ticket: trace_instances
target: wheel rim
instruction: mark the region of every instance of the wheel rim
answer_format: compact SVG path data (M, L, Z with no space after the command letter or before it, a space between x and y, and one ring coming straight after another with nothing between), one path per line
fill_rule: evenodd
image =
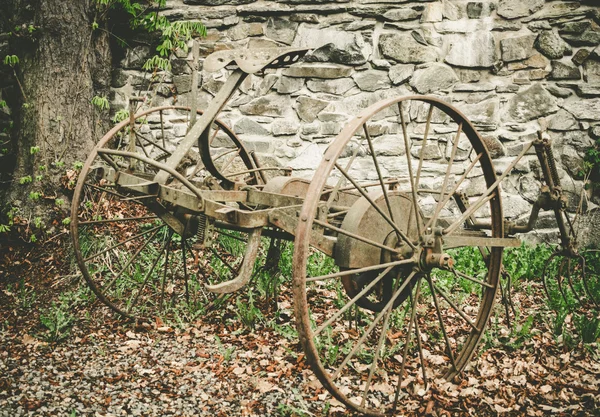
M465 234L458 202L446 195L465 190L476 191L467 195L473 204L495 181L496 177L486 148L470 122L454 108L435 98L414 96L383 101L366 109L341 132L328 148L316 172L301 211L295 241L294 264L294 296L299 335L308 360L321 383L339 400L357 411L372 415L389 413L403 397L404 384L414 389L437 376L453 377L464 368L474 353L492 309L497 288L502 254L502 248L480 250L469 246L443 252L452 256L456 250L467 251L471 257L479 260L479 271L472 273L464 262L454 266L454 272L433 267L424 258L427 230L438 227L448 233L443 239ZM308 271L309 239L315 228L323 228L337 238L336 249L344 241L344 249L333 254L344 273ZM491 228L487 237L502 237L502 213L498 188L473 214L477 219L486 218ZM369 291L368 284L391 278L394 292L389 296L389 287L381 286L379 300L382 311L378 313L354 307L362 299L358 291ZM373 274L366 278L355 279L355 288L340 296L340 275L351 271ZM357 332L349 331L343 322L353 310L358 312ZM368 248L381 256L376 260L355 261ZM334 219L354 215L350 224L374 217L354 228ZM427 155L444 142L449 155ZM410 203L403 213L396 208L403 203L399 196ZM457 292L466 281L476 287ZM444 194L434 194L436 181ZM397 236L395 244L386 237L387 233ZM398 144L410 145L403 155ZM385 259L393 250L397 251L393 258ZM409 147L422 145L420 152ZM456 167L460 164L469 165L461 170ZM363 203L369 210L357 209ZM404 163L404 172L396 166ZM354 248L347 240L356 242ZM350 277L362 276L355 272ZM370 191L361 193L363 187Z
M74 193L71 221L71 230L77 262L88 284L102 302L118 313L129 318L147 318L164 314L196 314L202 311L199 307L212 297L204 289L204 282L214 283L220 279L229 279L230 275L221 270L210 249L209 240L221 241L219 225L210 224L204 216L190 216L179 209L156 198L145 198L120 190L107 174L115 163L118 170L151 180L158 171L157 165L119 156L98 155L100 149L124 149L158 162L164 162L174 148L173 137L177 129L184 130L189 119L189 108L171 106L150 109L137 114L133 126L129 120L121 122L105 135L91 153L80 174ZM253 184L259 180L250 156L233 132L220 121L215 121L210 136L220 144L209 149L213 160L212 167L220 176ZM208 177L214 176L203 163L195 147L177 168L181 175L196 187L204 186ZM235 268L240 253L216 244L216 252L228 267ZM177 233L165 223L162 212L175 217L184 225ZM226 188L231 184L217 179L208 182L212 188ZM175 178L169 185L175 187L190 188ZM128 147L134 137L135 148ZM179 311L181 305L192 307ZM205 264L215 266L206 269ZM229 232L235 235L243 232Z

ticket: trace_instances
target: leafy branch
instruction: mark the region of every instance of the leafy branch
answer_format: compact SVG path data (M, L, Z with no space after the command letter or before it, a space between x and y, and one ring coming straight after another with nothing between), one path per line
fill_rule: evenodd
M19 60L18 56L14 55L7 55L4 59L4 64L10 66L12 69L15 78L19 86L21 92L26 103L28 101L22 85L18 76L17 75L15 67L19 64Z

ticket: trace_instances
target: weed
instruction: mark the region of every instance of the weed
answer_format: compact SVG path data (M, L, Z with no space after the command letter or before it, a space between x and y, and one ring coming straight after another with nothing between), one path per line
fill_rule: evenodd
M32 177L28 175L28 176L21 177L19 180L19 184L23 185L28 184L29 184L33 181Z
M280 403L277 408L277 412L278 416L285 417L305 417L314 416L314 414L309 411L308 405L305 401L300 394L296 388L292 388L292 394L293 392L295 402L297 402L299 406L291 404L285 403Z
M229 362L230 361L235 350L235 346L232 346L228 348L225 348L221 341L221 340L216 334L215 336L215 340L218 349L225 362Z
M600 318L597 317L589 318L583 314L579 319L577 324L578 330L581 336L581 339L584 344L595 343L600 337Z
M249 289L248 293L248 297L247 301L243 301L242 297L238 297L236 301L236 308L237 306L236 314L239 320L248 328L254 330L257 323L263 320L263 316L260 310L255 306L254 302L254 298L252 289Z
M40 320L42 324L47 330L46 340L50 342L59 342L65 339L69 336L71 328L75 320L75 318L69 310L68 306L63 303L59 303L53 302L51 306L45 310L40 315Z

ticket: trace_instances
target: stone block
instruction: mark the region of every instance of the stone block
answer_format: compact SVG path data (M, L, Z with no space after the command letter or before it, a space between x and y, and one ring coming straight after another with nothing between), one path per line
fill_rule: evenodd
M559 61L552 61L552 70L550 74L550 78L556 80L581 80L581 72L579 68Z
M566 98L572 95L573 94L572 90L568 88L564 88L557 86L553 84L549 84L546 88L551 94L557 97L562 98Z
M555 32L550 30L548 31L542 31L538 36L535 43L535 47L543 54L547 57L551 59L558 59L562 58L565 54L566 50L568 50L568 46L562 38Z
M574 64L578 66L583 64L588 58L590 55L590 51L586 49L582 48L583 49L580 49L575 53L571 59L571 60Z
M267 96L259 97L239 107L242 114L251 115L277 117L284 117L286 110L291 109L291 101L288 96L280 95L269 95Z
M272 39L285 44L290 45L294 42L294 39L296 35L296 31L298 27L298 23L290 21L291 20L287 19L276 17L268 19L267 23L265 33L268 38Z
M276 84L275 87L279 94L289 94L294 93L300 90L304 85L304 79L300 78L295 78L282 76Z
M319 78L328 79L335 79L349 76L354 70L350 67L336 64L316 63L299 63L301 64L296 64L284 69L282 74L289 77Z
M496 54L495 41L491 32L487 31L480 31L465 35L455 34L447 35L446 38L450 46L448 54L444 60L449 64L464 67L491 67L497 59Z
M398 135L384 135L377 138L373 143L373 145L376 156L398 156L406 154L403 139L402 141Z
M404 7L406 8L392 9L388 11L383 14L383 18L387 20L394 21L403 21L416 19L421 16L421 12L416 8L412 8Z
M328 43L315 50L305 58L305 62L324 62L348 65L362 65L367 61L360 47L356 43L352 43L340 48L333 43Z
M579 124L573 115L561 108L548 122L548 130L560 131L579 130Z
M198 5L209 6L232 5L239 5L251 3L257 0L183 0L183 4Z
M321 127L320 132L321 135L329 136L333 136L336 135L342 130L343 126L340 122L327 122L321 123Z
M591 25L593 24L588 21L577 21L575 22L570 22L566 23L559 29L559 33L564 40L575 46L589 46L596 47L600 42L600 29Z
M269 136L269 131L264 127L262 125L251 119L246 117L243 117L235 123L234 128L234 132L237 134L250 135Z
M456 84L453 89L454 92L483 92L494 91L496 87L494 84L487 82L480 83L464 83Z
M577 94L578 96L587 98L592 97L600 97L600 85L579 85L577 88Z
M506 149L502 143L497 137L493 136L482 136L483 143L485 144L492 159L500 158L501 157L506 156Z
M486 17L490 16L492 12L496 9L495 3L486 1L485 2L481 1L472 2L472 1L467 3L466 9L467 15L469 19L477 19Z
M596 59L588 59L583 63L584 79L585 81L591 84L600 84L600 60Z
M231 28L227 31L227 35L231 40L235 41L244 39L250 37L255 36L259 36L263 35L263 25L260 23L241 23Z
M373 58L372 63L373 68L378 69L389 70L389 69L392 65L387 60L383 59L374 59Z
M300 119L306 122L310 123L314 121L319 113L328 106L329 102L322 100L317 99L306 96L300 96L297 100L295 109Z
M414 65L410 64L398 64L391 67L388 73L388 75L393 85L398 85L408 81L414 72Z
M443 18L444 5L440 2L434 2L432 3L427 3L421 17L421 23L436 22L442 22Z
M545 89L539 83L534 85L518 93L509 100L508 107L508 115L514 120L521 122L525 122L549 115L558 111L558 107L556 103L556 99Z
M375 91L380 89L389 88L391 85L391 83L387 72L378 70L368 70L355 73L352 77L360 89L364 91Z
M126 85L129 79L129 75L124 71L121 69L116 69L112 71L111 78L111 87L116 88L120 88Z
M285 119L280 119L282 120L277 120L273 122L271 126L271 130L274 136L290 135L294 135L298 133L299 127L299 123Z
M500 0L497 11L498 15L508 19L514 19L531 15L544 7L544 0Z
M342 95L352 88L356 85L352 78L338 78L340 79L320 80L322 79L308 80L307 83L307 87L310 91L315 92L321 92L338 95Z
M584 167L584 161L583 159L576 150L568 146L564 146L560 155L560 161L562 165L568 173L572 176L578 176L583 171Z
M506 62L517 61L526 59L535 54L533 46L537 36L538 35L532 34L516 37L506 38L500 41L500 45L502 56L502 60Z
M421 94L427 94L450 88L451 87L458 82L458 78L450 66L440 63L434 63L422 68L420 68L415 71L411 79L410 84L415 90Z
M496 128L500 121L499 112L499 98L490 98L476 103L460 105L459 108L475 126L482 130L482 127L487 130L492 128Z
M565 101L563 108L575 116L578 120L598 120L598 116L600 113L600 98L592 98L594 99L585 100Z
M413 36L409 34L397 33L387 33L381 35L379 39L379 47L382 54L386 57L401 63L420 63L438 61L438 52L432 47L423 45L415 40Z

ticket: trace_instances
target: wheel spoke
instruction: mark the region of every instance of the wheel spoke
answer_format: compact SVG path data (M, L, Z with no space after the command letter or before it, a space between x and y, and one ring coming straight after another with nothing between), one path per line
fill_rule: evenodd
M181 242L182 260L184 275L184 285L186 302L190 303L189 302L189 288L188 277L187 268L186 249L186 245L184 237L183 239L182 237Z
M234 157L238 155L239 153L239 149L230 149L232 150L228 150L212 158L212 161L215 162L224 157L233 153L235 154Z
M209 146L212 145L213 142L217 135L220 131L221 129L219 125L216 125L215 131L214 132L212 136L210 137L209 142Z
M220 170L220 171L224 176L225 171L228 169L235 159L235 158L239 156L241 149L237 149L237 150L234 155L232 155L226 163L224 163Z
M388 251L392 253L401 253L395 249L382 244L372 240L353 233L349 232L345 230L334 226L326 222L321 221L317 219L314 219L314 223L334 231L365 243L382 249Z
M483 153L479 153L473 161L472 161L463 174L456 183L451 191L446 194L446 197L440 199L442 207L446 205L459 188L462 183L483 155ZM430 218L425 227L425 230L432 226L433 217ZM442 191L439 193L441 194L444 192Z
M433 290L437 292L460 316L477 332L481 331L469 317L459 308L456 305L450 298L447 294L432 282L432 286Z
M430 103L429 107L426 124L424 135L423 142L419 158L419 162L416 175L415 182L415 189L418 190L420 182L420 177L424 159L425 151L427 143L431 120L434 107Z
M418 351L422 369L423 381L426 386L428 384L428 380L422 345L422 340L418 320L417 316L415 314L414 328L415 326L415 334L417 342ZM420 297L420 292L415 295L414 303L418 305L419 295ZM411 292L410 298L413 297Z
M102 287L100 291L103 293L107 293L111 289L114 284L139 255L150 243L156 236L161 230L156 230L144 243L144 244L140 246L132 256L122 268L113 278L109 283Z
M142 144L139 138L143 136L136 131L135 134L135 141L141 149L146 157L149 157L149 155L145 148Z
M149 139L137 132L136 131L136 136L140 139L144 140L146 142L154 146L170 156L173 152L168 151L164 145L162 146L155 142ZM140 143L140 146L143 147L139 141L137 142ZM147 152L145 156L148 156Z
M398 102L400 116L404 142L405 146L405 151L407 162L408 171L412 194L412 202L414 211L417 216L418 211L419 212L417 203L417 196L416 189L415 180L413 176L411 156L410 155L409 142L407 129L403 111L403 102ZM420 222L416 220L417 231L417 235L421 236Z
M413 277L416 273L414 270L405 280L402 284L387 303L371 324L356 343L351 351L350 351L341 364L336 370L330 379L334 380L338 377L343 369L346 365L354 356L360 347L381 319L386 312L393 306L394 302L410 282Z
M392 408L395 412L399 395L404 376L404 373L406 366L409 346L412 340L412 332L413 324L416 320L416 303L412 296L411 292L410 302L411 300L411 313L408 327L406 335L406 339L405 344L403 349L401 369L398 378L394 400ZM417 285L416 291L420 291L421 279L419 279Z
M362 398L361 406L364 406L371 383L373 376L384 342L386 338L388 328L390 315L391 315L392 309L390 308L385 314L384 320L382 326L381 332L375 351L372 363L369 370L369 374L366 382L365 387ZM397 284L399 281L398 276L395 283Z
M137 302L148 282L150 277L154 271L159 261L163 254L167 249L170 243L173 233L171 230L165 243L156 257L153 262L150 268L146 274L141 285L132 301L128 305L126 310L127 314L130 314L133 307Z
M385 200L389 215L392 221L395 221L391 207L391 205L388 194L386 189L384 180L382 176L380 167L375 154L375 150L368 130L367 124L363 124L363 128L368 144L371 154L376 171L382 191Z
M162 278L161 281L161 288L159 306L159 311L164 311L164 302L165 288L166 278L168 270L169 258L171 250L171 240L173 232L171 230L170 233L166 249L165 259Z
M325 322L318 327L314 332L315 336L319 335L322 331L330 325L336 320L350 308L374 286L394 267L390 266L383 271L355 296L339 310L331 317Z
M98 152L98 156L111 166L116 171L120 170L119 169L118 166L114 160L109 156L105 154L99 153Z
M414 258L384 263L367 267L352 269L315 277L306 277L306 282L312 282L331 279L354 274L360 274L366 272L377 270L400 265L405 265L417 263Z
M446 329L442 315L442 312L440 308L439 303L436 292L433 288L433 282L429 273L426 278L432 295L436 312L440 325L444 338L446 345L447 352L451 360L453 368L456 369L456 364L453 351L450 342Z
M99 256L107 252L123 245L126 243L136 239L152 232L159 229L160 228L164 227L164 225L160 225L139 234L133 236L127 239L107 248L95 254L88 257L82 261L87 262L98 257Z
M451 272L452 271L454 275L458 278L462 278L466 279L470 281L486 287L489 288L494 288L494 286L486 282L477 279L461 272L456 270L457 269L452 268Z
M100 220L90 221L82 221L78 222L78 225L89 225L107 223L113 223L134 221L138 221L152 219L157 219L158 217L154 215L154 216L135 217L123 218L104 219Z
M364 190L351 178L345 170L344 170L336 163L335 165L340 171L356 188L360 193L371 205L384 219L394 229L401 239L413 249L416 249L416 247L410 240L402 230L390 219Z
M443 184L441 188L440 199L436 208L434 214L430 220L431 226L435 226L439 215L444 205L444 195L448 182L452 168L458 146L459 141L462 130L462 121L458 126L454 142L451 153L450 160L449 160L444 179Z
M496 191L490 195L486 195L485 197L479 199L476 203L472 205L463 213L459 219L443 230L443 235L451 235L453 231L454 231L470 217L471 215L485 204L490 201L496 197Z
M486 189L486 190L479 198L459 219L443 231L444 234L449 234L453 231L485 203L495 197L497 188L504 179L512 170L533 145L533 141L526 145L522 151L508 167L502 175L496 179L496 181Z
M328 189L322 193L331 192L327 202L326 206L327 212L330 209L339 191L348 190L345 188L341 188L345 181L345 177L341 176L332 190ZM358 155L360 149L360 145L359 143L353 151L352 155L350 159L346 165L345 169L348 173L354 161Z

